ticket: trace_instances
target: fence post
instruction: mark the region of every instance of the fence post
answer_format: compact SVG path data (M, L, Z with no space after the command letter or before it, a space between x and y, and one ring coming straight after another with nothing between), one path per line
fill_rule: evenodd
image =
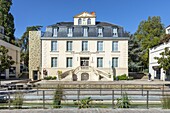
M143 83L142 85L142 97L143 95Z
M114 109L114 90L112 90L112 109Z
M38 88L38 84L37 87L37 97L39 95Z
M163 97L164 95L164 85L163 83L162 95Z
M43 109L45 109L45 91L43 89Z
M10 93L8 93L8 109L10 109L11 103Z
M121 85L121 97L122 95L122 83Z
M78 93L77 97L78 95L78 106L79 108L79 104L80 96L79 98L80 94L80 85L79 83L79 88L77 93Z
M100 97L101 95L101 83L100 85Z
M149 109L149 91L147 89L147 109Z

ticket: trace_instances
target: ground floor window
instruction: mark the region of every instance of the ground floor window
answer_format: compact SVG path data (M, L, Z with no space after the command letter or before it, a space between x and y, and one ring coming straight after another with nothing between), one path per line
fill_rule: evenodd
M66 66L68 67L72 67L72 57L68 57L67 59Z
M97 58L97 67L103 67L103 59L104 58L101 57Z
M57 67L57 57L52 57L51 60L51 67Z
M118 58L117 57L113 57L112 60L112 67L118 67Z

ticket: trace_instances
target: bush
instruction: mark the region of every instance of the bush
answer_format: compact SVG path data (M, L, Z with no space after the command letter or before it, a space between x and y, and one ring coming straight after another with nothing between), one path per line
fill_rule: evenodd
M55 91L53 99L53 108L61 108L61 102L63 94L63 91L61 87L58 87Z
M164 97L163 97L162 101L163 109L170 109L170 97L166 96Z
M91 98L92 97L88 97L80 100L79 109L84 108L90 108L90 102L92 101Z
M16 93L13 101L13 104L16 109L21 109L23 104L23 99L24 101L23 97L24 97L23 93L19 92L20 93Z
M118 76L118 80L128 80L128 76L125 75L127 74L123 74L123 75Z
M43 78L46 80L56 80L56 76L48 76Z
M130 104L130 100L127 94L128 93L123 93L122 97L121 98L117 98L117 100L116 107L119 108L130 108L131 102Z

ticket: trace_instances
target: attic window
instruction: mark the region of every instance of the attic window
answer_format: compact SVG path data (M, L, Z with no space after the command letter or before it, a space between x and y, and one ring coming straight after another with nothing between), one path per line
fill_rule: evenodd
M80 17L78 20L78 25L81 25L82 23L82 21Z
M103 37L103 28L101 27L102 28L98 28L98 37Z
M89 25L91 25L91 20L92 19L88 18L87 23Z

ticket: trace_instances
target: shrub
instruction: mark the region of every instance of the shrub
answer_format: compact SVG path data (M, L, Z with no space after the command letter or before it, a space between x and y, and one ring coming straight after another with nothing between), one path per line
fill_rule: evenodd
M23 99L24 101L23 97L24 97L23 93L19 92L20 93L16 93L14 97L13 104L16 109L21 109L23 104Z
M54 76L53 75L52 80L56 80L56 76Z
M61 87L58 87L55 91L53 99L53 108L61 108L61 102L63 94L63 91Z
M46 80L56 80L56 76L48 76L43 78Z
M162 103L163 109L170 109L170 97L166 96L164 98L163 96Z
M128 76L127 78L126 74L124 74L119 76L118 75L118 80L128 80Z
M119 108L130 108L131 102L130 104L130 100L127 94L128 93L123 93L121 97L122 98L117 98L117 100L116 107Z
M79 106L80 110L82 108L89 108L90 106L90 104L91 100L92 102L91 97L86 97L88 98L81 99L80 102Z

